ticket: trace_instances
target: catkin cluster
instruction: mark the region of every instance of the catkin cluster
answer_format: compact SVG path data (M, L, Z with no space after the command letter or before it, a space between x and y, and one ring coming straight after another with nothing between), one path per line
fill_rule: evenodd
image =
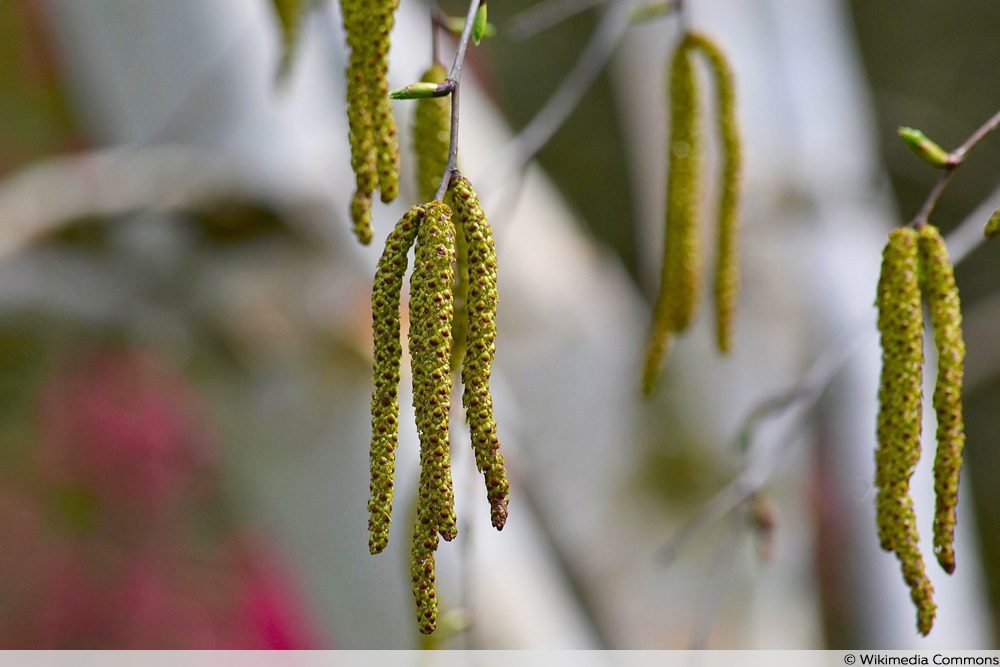
M669 75L670 129L666 227L659 292L647 342L643 378L643 392L648 396L653 390L674 335L687 329L697 312L702 274L702 248L699 215L701 184L702 147L698 81L694 56L699 53L704 57L714 80L716 97L717 131L721 141L722 160L717 218L717 246L714 289L717 346L724 354L731 349L733 324L739 292L739 224L738 213L741 165L741 144L736 114L735 87L732 71L723 53L713 41L703 35L688 32L674 52Z
M350 52L347 71L347 106L352 169L355 175L355 192L349 209L355 234L364 245L370 243L373 233L371 222L371 206L374 193L377 189L383 202L393 201L398 193L399 171L399 155L396 126L388 96L388 72L390 41L398 0L341 0L343 23Z
M924 225L918 230L908 227L892 230L884 251L876 301L883 362L879 393L876 462L876 503L878 531L881 547L896 554L917 611L917 630L926 635L932 627L936 610L931 583L927 576L921 551L914 509L909 482L921 455L922 388L924 324L922 302L927 302L938 358L937 376L933 402L938 422L934 477L936 500L934 527L935 554L942 568L950 574L955 570L954 533L960 469L964 439L961 396L965 350L962 335L959 296L945 242L936 227Z
M468 250L467 275L467 318L461 376L464 387L463 400L477 465L484 476L493 526L502 530L507 517L509 486L498 437L489 382L495 351L497 295L497 265L492 232L469 181L455 173L448 189L448 204L438 200L411 208L390 234L377 269L372 296L373 328L375 337L374 388L372 401L371 488L369 503L370 550L375 554L386 548L391 517L395 451L398 443L398 387L402 351L400 341L400 294L410 247L415 245L409 307L409 349L412 367L413 401L420 444L420 473L415 522L411 544L410 571L420 631L428 634L436 628L435 554L440 538L451 540L458 535L450 461L450 423L457 259L457 239L462 238Z

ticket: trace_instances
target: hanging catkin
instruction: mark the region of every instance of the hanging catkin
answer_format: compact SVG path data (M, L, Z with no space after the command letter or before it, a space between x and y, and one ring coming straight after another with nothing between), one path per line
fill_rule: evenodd
M464 386L463 401L470 430L477 467L483 474L491 510L491 522L496 529L502 529L506 521L509 496L509 485L493 412L493 402L489 383L495 354L497 300L497 262L492 231L470 182L466 178L458 176L452 181L449 193L453 203L458 226L464 236L468 253L467 338L462 370L462 379Z
M884 251L876 301L883 362L879 394L878 447L876 452L877 524L882 548L896 553L918 614L918 629L923 634L929 633L935 614L932 586L926 574L923 558L919 549L919 539L909 483L920 456L922 397L923 327L919 278L918 233L910 227L893 229Z
M417 513L411 550L411 580L418 612L418 624L421 632L430 633L436 626L437 605L434 590L434 556L439 534L446 540L452 540L457 534L450 460L449 423L451 384L451 331L455 251L455 232L449 208L439 200L422 206L424 217L417 235L414 269L411 278L409 346L412 364L414 405L420 444L421 473L419 483Z
M705 56L714 79L722 162L718 210L716 271L714 289L716 317L716 336L718 349L724 353L730 352L732 345L733 327L740 287L739 242L739 223L738 212L742 155L739 131L736 115L735 87L733 73L726 57L714 41L702 34L690 34L691 45Z
M457 534L450 463L449 419L452 382L450 362L452 341L453 293L455 250L455 232L449 207L438 200L424 205L425 216L417 235L414 270L411 276L409 343L413 378L413 398L421 450L422 467L433 471L427 491L432 505L435 524L444 540L452 540Z
M937 447L934 465L934 480L936 499L934 527L934 549L939 563L946 572L951 573L955 570L954 538L960 469L965 439L962 404L962 391L965 351L959 295L946 245L938 229L931 225L924 225L919 232L919 245L923 279L922 286L934 332L934 340L938 358L937 375L933 401L937 419Z
M669 91L670 99L671 135L669 143L666 228L660 286L647 346L643 379L644 394L651 394L672 338L672 333L685 330L696 308L701 267L701 254L697 212L700 195L699 167L701 162L700 127L698 112L698 86L692 58L690 37L685 37L675 51L670 71Z
M372 241L371 205L372 197L377 185L376 159L369 89L373 84L370 78L371 20L370 11L366 9L364 0L341 0L343 23L350 52L346 76L347 98L347 109L352 168L355 175L355 192L352 198L350 210L354 233L360 242L366 245Z
M376 271L372 293L372 308L374 339L374 389L371 403L372 419L372 435L370 451L369 545L371 553L380 553L388 543L393 497L395 453L398 445L398 429L399 407L397 398L402 350L400 338L400 293L407 266L407 255L426 212L420 207L413 207L403 217L389 235Z
M369 79L368 91L380 195L381 200L387 203L393 201L398 196L399 168L400 158L397 139L397 130L389 96L388 79L390 37L395 21L395 14L400 0L369 0L369 11L373 15L368 49Z
M417 181L419 198L423 201L430 201L434 196L443 177L448 162L450 122L450 96L417 99L412 130L412 141L417 163ZM441 84L447 79L447 70L441 64L434 64L421 77L422 82Z

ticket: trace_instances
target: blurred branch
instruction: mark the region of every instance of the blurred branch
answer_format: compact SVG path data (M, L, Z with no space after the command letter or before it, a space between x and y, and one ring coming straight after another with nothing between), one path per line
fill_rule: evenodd
M596 79L604 69L629 27L632 2L624 0L607 8L591 38L567 76L563 78L556 90L527 125L509 144L497 166L483 182L492 183L507 183L514 179L549 141L562 126L579 104Z
M108 149L40 162L13 174L0 183L0 260L15 254L40 236L57 229L67 222L86 217L107 217L143 209L173 209L200 206L222 195L249 195L259 191L259 184L253 184L229 164L205 152L178 146L136 149Z
M587 10L607 2L607 0L543 0L511 18L508 25L508 30L514 40L526 40L559 24Z

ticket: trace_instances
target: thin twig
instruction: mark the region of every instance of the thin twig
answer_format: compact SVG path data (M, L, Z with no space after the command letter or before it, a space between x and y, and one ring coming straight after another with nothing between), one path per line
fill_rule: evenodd
M967 154L974 148L988 135L997 129L1000 124L1000 110L965 140L961 145L950 153L945 170L925 200L917 214L911 222L911 226L918 227L927 223L931 214L951 181L957 168L962 164Z
M444 196L457 165L458 141L460 106L460 90L462 70L476 15L481 0L471 0L463 29L449 73L448 79L453 85L450 95L451 103L450 139L448 161L440 184L435 196L435 200L441 200Z
M632 2L619 2L605 9L600 23L569 73L561 82L557 89L527 125L509 144L495 172L480 181L487 183L505 183L515 174L520 173L563 125L606 66L628 28Z
M737 513L731 520L732 525L727 535L721 537L711 568L712 575L695 621L689 649L694 650L704 650L708 648L714 626L719 615L726 592L730 587L734 578L740 541L746 521L747 503L741 505L742 513Z

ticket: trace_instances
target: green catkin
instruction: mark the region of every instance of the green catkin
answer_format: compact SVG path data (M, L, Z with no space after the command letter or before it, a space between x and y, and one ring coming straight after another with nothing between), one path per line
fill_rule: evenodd
M946 244L937 227L926 225L919 230L919 245L923 279L922 287L934 332L934 339L938 357L937 375L933 401L937 419L937 447L934 465L934 480L936 499L934 527L934 548L937 559L942 568L950 574L955 570L954 538L960 469L965 440L962 401L962 392L965 352L959 294Z
M438 605L435 588L435 553L438 543L438 534L431 521L429 510L418 510L411 543L410 562L411 586L416 603L418 628L421 633L429 634L435 631L437 623ZM425 485L423 468L421 474L421 488Z
M300 35L304 18L309 8L309 0L273 0L273 5L281 26L282 40L282 56L278 75L280 80L288 76L293 63Z
M455 234L450 208L439 200L423 206L425 216L417 235L414 269L411 276L409 340L413 380L413 397L418 433L420 439L422 468L431 472L426 491L432 509L434 525L445 540L452 540L457 534L450 456L449 422L452 384L451 367Z
M734 77L726 56L712 40L702 34L692 34L690 38L693 46L705 55L714 79L717 102L718 130L721 140L722 157L721 192L718 208L717 258L714 289L716 317L716 336L718 349L726 354L732 349L733 326L740 288L739 241L740 231L738 213L742 156L739 128L737 120Z
M375 275L372 293L372 309L374 340L374 389L371 402L372 422L372 435L370 451L369 546L372 554L381 553L388 544L393 498L395 452L398 445L398 425L399 409L397 397L402 349L400 338L400 293L407 266L407 254L415 239L424 214L424 208L414 207L407 212L389 235Z
M654 387L674 333L684 330L690 322L696 308L701 267L701 254L697 212L700 195L699 170L701 161L700 124L698 114L698 85L691 52L692 39L687 35L676 49L671 66L669 87L671 127L667 197L666 229L659 295L656 303L647 345L643 378L643 393L649 395Z
M462 372L464 407L471 434L477 467L483 473L491 512L491 521L496 530L502 530L508 516L509 488L504 459L501 452L493 410L493 402L489 384L495 352L498 270L492 231L470 182L463 177L457 177L451 183L450 192L457 220L468 247L468 284L467 309L468 328Z
M412 131L412 141L417 162L417 181L419 198L423 201L430 201L434 196L443 177L448 162L450 123L450 96L423 98L416 101ZM441 64L434 64L421 77L422 82L438 84L443 83L447 77L447 71Z
M371 201L377 185L376 158L370 100L369 54L371 45L371 23L370 10L365 8L365 0L341 0L344 27L350 52L346 76L347 88L347 109L352 169L355 175L355 192L352 198L350 210L354 233L362 244L369 245L373 236L371 217Z
M467 308L469 288L469 261L468 244L463 231L456 229L456 279L454 292L453 344L451 364L453 373L459 369L464 359L468 335L468 313ZM455 208L450 189L446 194L445 201L454 212Z
M882 548L896 553L903 575L917 609L917 627L922 634L927 634L932 626L936 609L933 599L933 588L926 574L923 558L919 548L919 537L909 483L920 457L923 345L923 321L919 280L918 233L910 227L893 229L884 250L876 303L881 340L883 365L879 390L878 447L876 451L877 525Z
M395 22L395 14L400 0L375 0L369 3L372 15L369 35L371 42L368 47L369 105L372 122L378 179L381 200L386 203L396 200L398 193L400 157L397 138L397 129L390 100L388 82L390 35Z

